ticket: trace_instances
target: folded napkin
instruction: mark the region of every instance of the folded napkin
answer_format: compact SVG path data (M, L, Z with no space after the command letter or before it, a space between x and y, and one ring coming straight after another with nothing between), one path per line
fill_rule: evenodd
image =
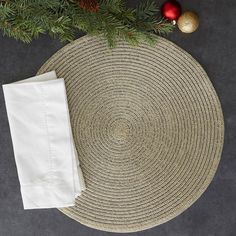
M77 155L73 139L68 109L65 85L63 79L57 79L55 71L53 71L11 84L3 85L3 89L13 145L14 152L18 175L20 183L24 209L64 207L73 206L75 202L75 198L80 195L85 188L84 182Z

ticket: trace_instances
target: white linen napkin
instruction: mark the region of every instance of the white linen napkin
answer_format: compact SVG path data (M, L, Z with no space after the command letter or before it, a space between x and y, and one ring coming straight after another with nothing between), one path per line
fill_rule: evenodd
M73 139L69 115L64 78L57 79L55 71L47 73L14 83L3 85L3 89L13 146L18 175L20 183L24 209L64 207L73 206L75 202L75 198L80 195L85 188L84 182L77 155Z

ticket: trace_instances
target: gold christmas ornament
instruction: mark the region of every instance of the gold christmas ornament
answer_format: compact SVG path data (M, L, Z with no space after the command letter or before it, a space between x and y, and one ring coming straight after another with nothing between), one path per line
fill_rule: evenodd
M180 16L177 22L178 28L184 33L191 33L195 31L198 28L199 24L199 18L197 14L193 12L189 11L186 11Z

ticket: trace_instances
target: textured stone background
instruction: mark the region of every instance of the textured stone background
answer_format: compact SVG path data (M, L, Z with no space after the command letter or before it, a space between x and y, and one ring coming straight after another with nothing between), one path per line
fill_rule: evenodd
M195 204L175 219L149 230L131 234L139 236L148 236L152 235L163 236L236 236L236 160L235 156L236 150L236 56L236 23L235 19L236 11L236 1L232 0L225 1L221 0L198 0L192 1L180 0L184 10L194 10L199 13L201 22L199 30L191 35L181 34L178 30L168 37L191 54L202 64L209 76L219 96L223 109L225 120L225 141L223 153L219 168L213 181L207 190ZM12 146L3 98L2 89L0 89L0 193L0 236L75 236L96 236L114 236L118 234L104 232L91 229L78 223L61 213L57 209L43 210L32 210L24 211L23 209ZM1 84L20 80L34 75L42 64L55 52L64 45L46 36L41 37L28 45L5 37L0 34L0 78ZM129 5L134 5L138 2L129 0Z

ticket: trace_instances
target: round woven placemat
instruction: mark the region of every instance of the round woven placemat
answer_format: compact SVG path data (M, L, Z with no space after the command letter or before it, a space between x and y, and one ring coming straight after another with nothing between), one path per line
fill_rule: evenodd
M62 48L45 63L38 73L55 70L58 76L65 79L74 138L85 180L87 189L76 201L76 206L60 209L63 213L85 225L101 230L117 232L130 232L142 230L164 223L181 213L200 197L211 181L218 165L222 149L224 129L222 112L220 104L214 89L205 72L195 59L183 50L168 40L160 38L156 47L151 47L144 43L137 47L131 47L123 42L119 42L117 47L112 50L108 49L105 40L85 36Z

